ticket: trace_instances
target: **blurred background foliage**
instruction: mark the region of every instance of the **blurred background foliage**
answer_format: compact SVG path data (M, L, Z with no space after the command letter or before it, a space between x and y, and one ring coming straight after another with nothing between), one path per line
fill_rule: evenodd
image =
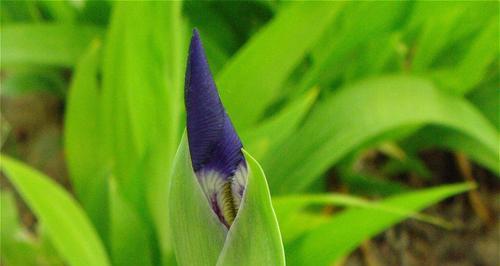
M279 1L217 2L1 1L1 93L2 153L14 157L43 172L39 173L4 156L1 166L10 178L2 177L1 259L4 265L107 265L174 265L165 210L169 168L184 128L183 89L187 43L192 27L198 27L223 101L245 145L264 167L281 227L288 265L366 264L413 265L452 262L468 265L498 265L498 244L499 182L499 2L283 2ZM467 191L467 193L437 205L442 199ZM417 212L434 205L425 215Z

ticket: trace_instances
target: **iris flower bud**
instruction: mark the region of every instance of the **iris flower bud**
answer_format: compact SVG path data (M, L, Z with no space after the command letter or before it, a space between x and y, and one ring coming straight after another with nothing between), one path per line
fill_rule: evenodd
M213 210L221 222L228 228L233 222L239 207L244 190L248 173L246 163L242 151L242 144L229 117L226 112L219 97L215 83L212 77L198 31L194 30L189 50L185 84L185 101L187 116L187 134L193 169L204 192Z

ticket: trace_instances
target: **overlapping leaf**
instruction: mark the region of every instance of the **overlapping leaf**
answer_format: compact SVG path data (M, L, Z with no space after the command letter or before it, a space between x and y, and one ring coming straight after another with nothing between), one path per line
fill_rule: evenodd
M19 162L2 155L1 160L1 167L23 198L40 220L45 227L50 238L56 249L64 260L70 265L95 265L99 266L110 265L106 251L92 224L76 201L62 188L56 184L50 179L42 174Z
M269 180L272 191L279 193L299 191L306 187L329 167L354 148L374 137L394 128L406 125L435 124L452 128L464 133L487 147L494 153L498 153L498 131L471 105L460 98L448 95L435 88L430 82L417 78L405 76L394 76L367 80L345 88L334 94L317 106L304 126L281 147L279 151L266 157L262 162L268 171Z

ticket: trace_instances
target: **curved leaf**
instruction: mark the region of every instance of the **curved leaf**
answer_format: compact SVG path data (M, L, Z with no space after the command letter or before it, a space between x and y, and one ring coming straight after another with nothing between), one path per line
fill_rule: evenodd
M275 115L260 123L257 127L253 127L241 133L241 137L245 145L245 149L249 151L258 159L262 158L267 152L271 152L277 145L281 143L295 131L298 125L303 119L315 101L319 90L312 90L288 104L288 105Z
M170 187L169 200L169 211L172 239L177 261L181 265L284 265L284 253L277 221L272 206L269 193L263 172L257 162L245 152L249 170L248 182L239 211L229 231L219 220L209 205L193 172L186 138L183 137L176 156Z
M1 155L1 167L23 198L40 220L47 232L55 248L69 265L79 266L94 265L98 266L110 265L106 252L102 243L88 218L75 200L64 190L44 175L17 161Z
M431 127L426 127L422 129L409 138L404 141L405 148L412 152L417 152L426 148L437 147L449 149L453 151L459 151L466 154L477 163L489 169L498 175L500 174L500 168L498 162L498 153L479 142L475 139L447 128Z
M91 40L102 33L101 29L96 27L77 25L51 24L13 24L4 26L1 30L2 38L1 46L2 54L1 62L3 67L12 65L27 64L54 65L59 66L70 67L74 65L89 44Z
M294 2L283 8L277 16L251 39L227 64L220 72L217 77L217 82L223 102L238 130L244 130L262 116L264 110L274 99L278 91L291 73L304 57L306 53L319 39L324 31L330 24L336 16L344 3Z
M428 80L407 76L391 76L366 80L340 90L319 104L303 127L280 147L278 151L265 157L262 163L268 172L271 190L278 193L299 191L305 188L319 175L353 149L370 139L394 128L406 125L436 124L457 130L473 138L493 152L498 153L498 132L474 107L461 98L449 95L437 89Z
M72 81L68 96L64 127L64 139L65 153L71 182L78 198L101 235L102 236L107 236L107 180L104 175L104 169L106 166L102 159L101 148L102 140L100 136L99 119L99 90L97 77L99 65L99 50L100 44L96 39L91 45L76 67L76 71Z
M227 231L223 224L221 223L212 210L199 184L192 167L186 135L185 133L177 152L174 163L170 186L168 205L172 242L178 264L183 266L186 265L202 266L207 265L215 265L223 247Z
M393 225L407 218L406 214L401 213L381 212L376 209L349 209L337 214L327 222L308 233L305 237L294 243L287 248L287 257L290 265L329 265L347 255L359 245L362 241L379 233ZM417 211L425 208L448 197L461 193L474 188L474 184L467 183L463 183L432 188L419 191L406 193L383 200L381 203L384 206L412 211Z
M241 205L235 220L229 231L222 251L217 264L218 266L245 265L251 266L256 265L285 265L285 260L283 246L277 220L272 205L269 191L263 171L257 161L244 151L249 169L249 174L247 184Z
M152 250L150 240L148 233L148 228L135 211L119 194L116 187L115 181L112 177L109 183L110 234L111 244L111 252L113 265L138 265L145 266L152 265Z

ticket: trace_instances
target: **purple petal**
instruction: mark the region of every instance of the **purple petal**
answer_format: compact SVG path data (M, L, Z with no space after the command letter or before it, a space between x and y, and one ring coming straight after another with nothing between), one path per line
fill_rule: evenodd
M219 172L226 178L233 175L237 167L244 159L242 152L242 144L230 120L225 111L217 91L216 86L212 77L201 41L197 30L194 30L190 46L186 75L185 88L185 96L187 115L187 130L190 152L194 171L197 172L203 168L208 169L212 169Z
M203 190L213 210L223 224L229 228L235 217L241 201L248 173L245 160L241 150L242 144L220 100L204 51L198 32L194 30L190 46L187 67L185 85L185 100L187 115L187 131L189 148L194 171Z

